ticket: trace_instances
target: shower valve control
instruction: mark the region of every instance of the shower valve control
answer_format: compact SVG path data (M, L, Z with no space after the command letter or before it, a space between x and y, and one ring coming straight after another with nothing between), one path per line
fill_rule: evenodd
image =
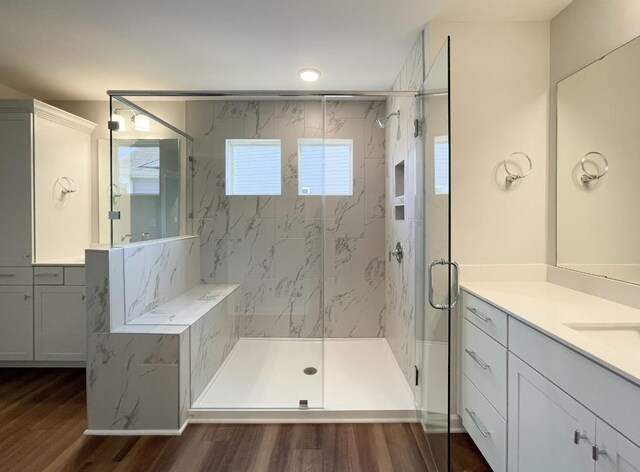
M403 248L402 243L398 242L393 250L389 252L389 261L391 261L392 257L395 257L398 263L401 263L403 259L404 255L403 254Z

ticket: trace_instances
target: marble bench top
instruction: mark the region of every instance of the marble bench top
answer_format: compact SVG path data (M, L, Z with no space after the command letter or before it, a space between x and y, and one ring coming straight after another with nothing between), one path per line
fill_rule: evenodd
M142 326L190 326L198 320L241 286L234 284L200 284L148 312L143 314L127 323L128 329L140 332Z

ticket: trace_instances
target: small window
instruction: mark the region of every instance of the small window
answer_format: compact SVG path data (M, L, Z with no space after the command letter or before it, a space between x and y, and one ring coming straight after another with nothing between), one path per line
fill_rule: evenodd
M449 193L449 147L448 136L438 136L434 138L434 190L436 195L445 195Z
M308 139L298 139L299 187L299 195L353 195L353 139Z
M281 143L279 139L226 139L226 195L281 195Z

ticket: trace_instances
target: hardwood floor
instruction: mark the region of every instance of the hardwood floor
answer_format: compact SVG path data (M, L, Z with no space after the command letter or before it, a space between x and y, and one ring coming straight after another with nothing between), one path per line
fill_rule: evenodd
M180 437L145 436L127 437L118 436L90 437L82 435L85 428L85 375L82 369L0 369L0 471L205 471L275 471L332 471L395 472L428 471L427 446L419 426L410 424L300 424L278 425L189 425ZM466 435L454 435L454 470L479 472L490 471Z

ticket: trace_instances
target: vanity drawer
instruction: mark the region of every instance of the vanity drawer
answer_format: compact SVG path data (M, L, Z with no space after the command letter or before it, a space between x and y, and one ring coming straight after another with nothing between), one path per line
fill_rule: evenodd
M82 286L86 285L85 278L85 267L64 267L64 285L71 286Z
M62 285L64 282L64 278L63 267L49 267L46 266L42 267L34 267L34 285Z
M462 393L462 407L461 412L463 425L494 472L501 472L506 471L506 422L489 403L467 377L463 374Z
M481 392L504 419L507 415L507 350L468 320L463 320L463 349L462 355L463 372Z
M0 267L0 285L33 285L33 269L30 267Z
M462 309L464 318L468 320L501 344L506 347L507 345L507 315L495 307L464 291L463 294L463 302Z

